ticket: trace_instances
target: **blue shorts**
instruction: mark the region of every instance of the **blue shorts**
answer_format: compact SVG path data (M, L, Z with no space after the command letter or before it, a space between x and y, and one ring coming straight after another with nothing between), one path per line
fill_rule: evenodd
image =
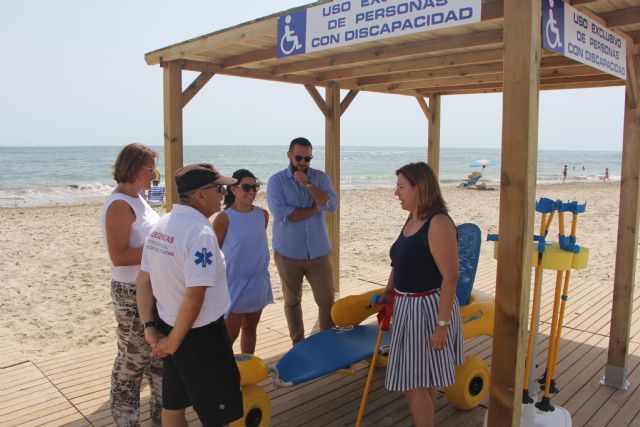
M171 356L164 358L163 385L163 408L170 410L180 410L192 405L204 426L219 426L227 424L243 416L243 405L239 373L223 318L202 327L191 329L176 352ZM160 320L160 331L167 335L173 328Z

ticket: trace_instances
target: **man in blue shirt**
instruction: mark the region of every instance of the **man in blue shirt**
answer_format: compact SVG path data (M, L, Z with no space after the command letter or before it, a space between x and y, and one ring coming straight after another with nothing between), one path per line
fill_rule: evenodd
M324 172L309 167L312 157L312 144L305 138L299 137L292 140L287 154L290 162L289 167L271 176L267 188L267 202L273 217L273 238L274 260L280 276L285 304L285 314L293 345L304 339L304 326L301 306L303 277L307 278L319 309L319 322L321 330L330 328L334 325L330 314L334 299L334 290L331 251L325 220L325 211L335 212L339 202L330 181Z

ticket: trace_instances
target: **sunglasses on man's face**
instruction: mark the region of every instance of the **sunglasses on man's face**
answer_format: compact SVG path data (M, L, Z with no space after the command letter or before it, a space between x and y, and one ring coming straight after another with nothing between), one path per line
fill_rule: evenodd
M234 186L239 187L243 190L243 192L247 193L251 191L258 192L260 188L260 184L237 184Z
M313 156L303 156L297 155L293 157L295 158L294 159L299 162L303 160L308 163L313 159Z
M205 190L211 188L216 188L218 192L218 193L223 194L226 192L225 187L223 184L212 184L203 187L199 189L201 190Z

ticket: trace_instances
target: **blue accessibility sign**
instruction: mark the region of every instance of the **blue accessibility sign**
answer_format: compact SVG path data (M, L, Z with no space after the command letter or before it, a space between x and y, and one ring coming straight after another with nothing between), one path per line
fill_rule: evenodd
M564 25L565 20L564 16L565 6L563 0L543 0L542 20L543 24L543 48L564 55L564 42L563 44L565 30Z
M542 0L542 48L557 53L622 79L626 79L626 40L613 30L561 0Z
M277 57L281 58L305 53L307 14L306 8L299 11L278 17L277 50Z

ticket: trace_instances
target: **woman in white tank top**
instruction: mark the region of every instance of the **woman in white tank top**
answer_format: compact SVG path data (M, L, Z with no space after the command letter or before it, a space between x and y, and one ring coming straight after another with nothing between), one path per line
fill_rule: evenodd
M144 372L147 371L151 390L150 415L153 420L160 420L162 404L161 394L162 386L162 359L149 357L151 348L145 340L143 324L141 326L136 300L136 278L139 271L143 248L146 236L159 217L139 193L144 190L148 190L155 175L157 152L141 144L133 143L123 148L116 159L113 174L118 186L104 203L102 212L103 238L110 257L112 274L111 287L114 310L117 322L117 341L118 351L113 367L111 379L111 411L117 426L139 426L140 388Z

